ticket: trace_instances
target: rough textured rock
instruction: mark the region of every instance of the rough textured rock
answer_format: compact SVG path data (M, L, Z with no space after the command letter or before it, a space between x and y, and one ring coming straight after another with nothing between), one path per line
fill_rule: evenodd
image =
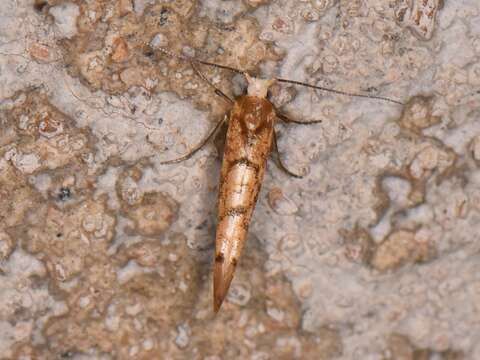
M480 190L480 65L480 6L478 1L362 0L246 0L242 1L192 0L8 0L1 2L0 23L0 359L333 359L480 359ZM308 127L278 124L279 145L284 162L293 171L305 174L302 180L290 178L269 162L246 248L230 292L218 316L213 316L211 275L221 139L205 146L190 160L169 166L160 163L189 151L230 108L186 61L164 55L161 47L181 56L219 63L261 75L287 78L345 91L395 98L405 105L278 84L270 90L273 103L292 118L324 121ZM197 66L210 82L232 97L242 93L246 85L241 76L216 67Z

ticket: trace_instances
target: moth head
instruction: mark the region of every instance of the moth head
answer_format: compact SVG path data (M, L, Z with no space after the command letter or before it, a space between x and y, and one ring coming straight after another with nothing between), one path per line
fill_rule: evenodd
M249 74L245 73L246 78L248 83L248 87L247 94L250 96L254 96L262 98L266 98L268 90L275 82L277 80L273 79L261 79L254 77L250 76Z

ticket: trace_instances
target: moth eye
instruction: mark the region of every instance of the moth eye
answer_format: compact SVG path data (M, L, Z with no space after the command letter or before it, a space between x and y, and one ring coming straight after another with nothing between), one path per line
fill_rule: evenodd
M246 94L248 86L247 82L243 75L239 74L238 74L233 77L232 82L232 89L235 96L240 96Z

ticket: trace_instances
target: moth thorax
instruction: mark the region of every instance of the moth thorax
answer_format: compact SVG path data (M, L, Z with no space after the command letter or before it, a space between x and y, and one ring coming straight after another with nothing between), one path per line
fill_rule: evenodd
M261 117L257 116L254 115L256 114L247 114L244 119L245 121L245 123L249 131L253 131L257 129L261 124Z
M247 94L250 96L254 96L262 98L266 98L269 87L276 81L273 79L261 79L249 76L248 74L245 74L248 83L248 87Z

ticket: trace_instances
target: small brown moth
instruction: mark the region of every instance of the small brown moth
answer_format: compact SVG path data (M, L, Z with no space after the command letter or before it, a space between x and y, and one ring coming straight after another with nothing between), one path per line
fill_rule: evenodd
M274 82L281 82L304 86L319 90L328 91L343 95L371 98L402 104L398 101L376 96L349 93L285 79L261 79L253 77L246 73L230 67L175 55L165 49L160 49L164 54L190 63L196 74L214 88L216 93L223 97L233 105L228 123L220 180L220 184L218 200L218 222L216 231L215 256L213 275L213 308L217 313L226 296L230 285L247 236L248 229L261 186L266 166L267 159L272 150L276 153L278 166L288 174L295 177L302 177L286 169L279 156L274 125L278 118L286 123L309 124L319 123L323 120L304 122L293 120L275 110L274 106L267 98L268 89ZM246 78L248 83L247 94L232 100L208 81L203 74L198 71L195 64L209 65L243 74ZM162 164L178 163L189 158L211 139L226 119L222 119L213 129L193 150L178 159L162 162Z

